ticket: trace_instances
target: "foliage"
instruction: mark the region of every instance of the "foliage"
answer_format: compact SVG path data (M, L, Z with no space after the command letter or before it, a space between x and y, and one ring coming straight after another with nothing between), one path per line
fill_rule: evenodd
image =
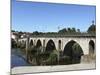
M56 50L53 50L52 54L51 52L50 55L47 60L46 60L43 62L47 65L56 65L57 64L58 54Z
M39 35L39 33L40 32L37 31L33 32L33 35Z
M90 33L95 33L96 31L96 25L92 25L88 28L87 32Z
M72 45L73 54L79 56L83 55L83 53L82 49L78 43L74 43L73 47Z
M17 44L15 40L13 39L11 39L11 46L12 48L16 48L17 46Z
M80 31L80 29L77 29L73 27L74 28L66 28L68 29L64 28L58 31L58 33L79 33Z
M81 55L82 57L83 53L82 49L78 43L74 43L73 47L72 45L72 51L73 49L72 53L73 51L72 58L72 63L76 64L74 63L80 63Z
M65 56L60 56L59 60L59 64L62 65L70 64L71 63L70 58L71 57L67 56L63 55Z
M77 29L77 32L80 33L80 29Z
M11 30L11 32L17 32L15 30Z
M72 32L76 32L76 29L74 28L72 28Z
M66 28L62 28L64 29L58 31L58 33L63 33L67 32Z

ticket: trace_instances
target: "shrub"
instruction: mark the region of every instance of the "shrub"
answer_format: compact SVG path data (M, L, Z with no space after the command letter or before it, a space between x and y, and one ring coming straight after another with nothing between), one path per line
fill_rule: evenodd
M57 57L58 59L57 51L53 50L55 51L51 52L47 60L46 60L43 62L47 65L56 65L57 63Z
M79 56L83 55L83 53L82 49L79 44L75 43L72 47L73 52L72 50L73 54L74 55Z
M59 60L59 64L62 65L72 64L71 63L71 61L69 56L61 56Z
M81 55L82 57L83 53L82 49L79 44L75 43L72 47L73 52L73 56L72 63L80 63Z

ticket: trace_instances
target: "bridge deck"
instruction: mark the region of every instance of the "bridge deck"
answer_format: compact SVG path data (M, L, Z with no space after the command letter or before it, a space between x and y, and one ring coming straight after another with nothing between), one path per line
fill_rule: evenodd
M88 34L84 33L86 34L44 34L34 35L29 36L31 37L94 37L95 39L96 35L94 34Z

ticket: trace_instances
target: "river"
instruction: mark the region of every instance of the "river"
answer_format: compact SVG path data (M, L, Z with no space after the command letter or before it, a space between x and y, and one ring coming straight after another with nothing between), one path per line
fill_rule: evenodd
M11 52L11 68L21 66L30 66L32 64L29 64L26 60L25 56L21 51L20 49L12 49Z

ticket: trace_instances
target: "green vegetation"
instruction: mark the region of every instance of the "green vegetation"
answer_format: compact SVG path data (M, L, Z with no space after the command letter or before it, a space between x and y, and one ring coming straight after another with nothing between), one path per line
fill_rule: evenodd
M46 65L57 65L58 61L58 54L56 50L53 50L53 52L51 52L47 60L46 60L42 62Z
M76 43L72 46L73 50L72 52L73 52L72 56L73 55L72 57L65 55L60 55L62 54L57 51L58 50L54 50L51 52L43 52L39 51L43 48L40 49L35 47L29 51L29 57L30 59L28 60L35 59L37 60L35 62L31 62L33 63L31 64L38 63L34 65L59 65L57 64L62 65L71 64L75 63L73 64L78 63L80 63L80 59L83 54L81 53L83 53L81 47Z
M74 43L74 45L72 47L73 52L73 56L72 63L80 63L80 59L83 54L83 53L82 49L78 43Z
M64 55L62 56L60 56L59 60L59 64L62 65L64 65L71 64L70 57L66 55L67 56Z
M92 25L88 28L87 32L90 34L96 34L96 24L95 26L94 21L92 21Z
M87 32L90 33L95 33L96 31L96 26L95 25L91 25L88 29Z
M73 54L79 56L83 55L83 53L82 49L78 43L74 43L73 47L72 45Z
M12 48L16 48L17 46L17 44L15 40L13 39L11 39L11 46Z
M59 65L57 64L61 65L65 65L70 64L80 63L80 59L83 54L83 52L81 48L78 43L74 43L72 47L72 56L67 55L63 55L63 53L56 50L54 50L50 52L45 51L45 48L41 47L38 47L38 48L35 46L30 47L28 51L28 61L35 66L36 65ZM24 46L22 45L20 45L20 48L24 48Z
M72 33L70 34L75 33L80 33L80 29L70 28L66 28L68 29L64 28L60 30L59 29L58 33Z

